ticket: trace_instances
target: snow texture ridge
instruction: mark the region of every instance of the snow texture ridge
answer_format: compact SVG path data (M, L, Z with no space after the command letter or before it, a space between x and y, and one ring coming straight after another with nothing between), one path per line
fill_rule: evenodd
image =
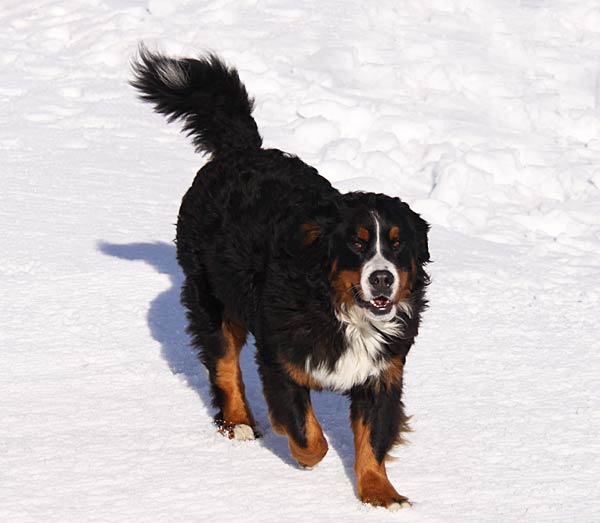
M2 158L0 289L0 368L0 521L149 521L427 521L448 522L597 521L600 510L600 327L600 9L597 0L382 0L377 2L237 0L199 2L156 0L25 0L0 6L0 153ZM168 53L189 57L212 50L236 67L256 103L255 116L266 145L295 153L343 190L372 190L400 196L432 223L430 307L405 368L405 400L413 431L387 470L394 485L416 503L398 513L363 506L354 498L353 451L346 399L331 393L312 395L331 451L310 473L295 467L284 439L271 432L250 343L241 355L246 391L263 437L250 442L224 438L213 427L206 375L189 348L179 296L181 278L172 242L179 203L202 162L188 140L137 100L129 81L129 61L141 40Z

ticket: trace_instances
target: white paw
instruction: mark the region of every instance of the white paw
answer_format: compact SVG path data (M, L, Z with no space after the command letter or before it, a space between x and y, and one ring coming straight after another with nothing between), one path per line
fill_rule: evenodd
M404 508L410 507L411 503L407 500L406 501L400 502L394 502L387 506L387 509L391 511L398 511Z
M234 426L232 431L233 439L242 441L253 440L255 439L255 435L253 429L249 426L245 424L239 424Z

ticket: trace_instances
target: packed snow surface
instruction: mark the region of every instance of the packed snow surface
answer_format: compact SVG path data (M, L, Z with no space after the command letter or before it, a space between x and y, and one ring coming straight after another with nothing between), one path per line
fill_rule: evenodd
M74 521L449 522L596 521L600 520L600 8L597 0L382 0L371 2L332 0L180 0L6 0L0 7L0 148L2 161L0 287L0 520L5 522ZM405 400L414 431L388 468L390 479L415 505L394 513L365 506L355 499L352 440L345 397L330 393L314 394L315 406L331 450L314 471L300 470L290 457L285 440L271 431L250 344L242 355L248 396L265 437L254 441L227 440L212 426L206 374L191 352L178 296L181 279L172 241L179 202L204 159L194 154L190 142L139 101L127 83L129 61L140 39L169 53L191 56L210 48L236 66L257 102L255 114L266 145L297 153L341 189L379 191L402 197L432 223L430 309L407 363Z

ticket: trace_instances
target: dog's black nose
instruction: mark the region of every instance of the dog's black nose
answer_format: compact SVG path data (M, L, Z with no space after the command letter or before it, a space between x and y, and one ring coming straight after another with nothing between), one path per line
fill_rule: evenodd
M369 281L373 288L378 291L388 291L394 282L394 278L393 274L389 271L385 270L377 270L372 273L369 277Z

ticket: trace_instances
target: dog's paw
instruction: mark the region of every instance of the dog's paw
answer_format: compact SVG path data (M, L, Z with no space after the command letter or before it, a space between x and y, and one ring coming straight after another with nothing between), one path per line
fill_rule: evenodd
M405 498L405 499L394 501L386 507L388 510L392 511L396 511L400 510L404 508L408 508L412 506L412 504L409 500Z
M254 427L250 425L241 423L237 424L224 423L220 420L215 420L218 432L229 439L241 441L249 441L260 438L261 436L260 432Z
M368 498L364 498L361 500L364 504L369 505L375 507L383 507L391 511L398 511L412 506L412 503L408 499L401 496L391 501L384 499L379 499L375 497Z
M407 497L398 494L389 483L383 485L382 488L372 489L365 489L359 496L359 498L363 503L378 507L384 507L391 511L397 511L412 506L412 504Z
M254 430L251 426L244 424L235 425L230 429L229 438L241 441L247 441L256 439L257 435L256 435Z

